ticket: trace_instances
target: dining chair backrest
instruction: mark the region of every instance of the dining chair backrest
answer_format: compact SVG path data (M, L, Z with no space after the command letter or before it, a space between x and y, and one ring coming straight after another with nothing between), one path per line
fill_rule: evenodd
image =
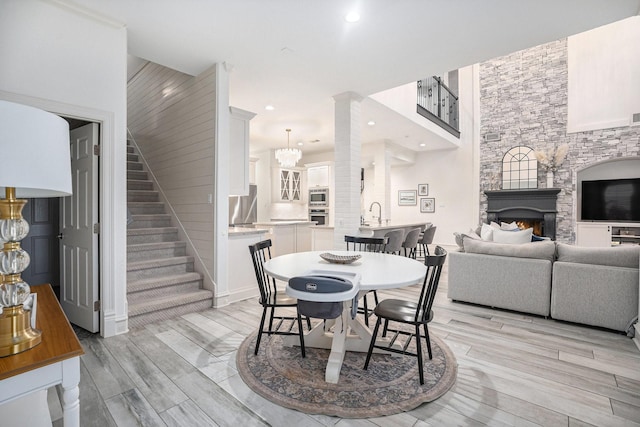
M432 226L425 229L425 230L422 237L422 239L418 242L423 245L430 244L434 241L433 240L436 230L437 226Z
M384 250L387 239L384 237L371 237L353 236L345 235L345 241L347 244L347 251L377 252L383 252Z
M439 282L443 266L446 259L447 253L441 246L437 246L435 250L434 254L426 256L424 262L427 269L424 280L415 315L415 321L426 322L430 320L431 312Z
M276 292L276 288L275 279L268 276L264 268L264 262L268 261L271 257L270 249L272 245L271 239L267 239L249 246L260 294L260 302L263 304L269 301L269 297Z
M396 254L400 252L402 248L402 244L404 240L404 230L400 229L395 229L397 230L392 230L386 233L385 236L388 240L385 246L384 252L389 253L396 253Z
M422 230L419 226L419 228L415 228L409 231L406 235L403 244L402 242L402 247L408 249L412 249L416 248Z

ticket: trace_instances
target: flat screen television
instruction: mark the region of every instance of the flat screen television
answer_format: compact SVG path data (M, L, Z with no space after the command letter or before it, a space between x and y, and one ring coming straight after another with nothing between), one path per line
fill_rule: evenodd
M634 178L630 179L597 180L589 181L582 181L581 218L584 221L640 222L640 178Z

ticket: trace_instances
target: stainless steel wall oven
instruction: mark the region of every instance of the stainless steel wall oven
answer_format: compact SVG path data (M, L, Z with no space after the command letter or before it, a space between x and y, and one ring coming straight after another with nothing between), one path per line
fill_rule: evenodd
M316 225L328 225L329 221L329 210L320 208L309 208L309 220L318 222Z

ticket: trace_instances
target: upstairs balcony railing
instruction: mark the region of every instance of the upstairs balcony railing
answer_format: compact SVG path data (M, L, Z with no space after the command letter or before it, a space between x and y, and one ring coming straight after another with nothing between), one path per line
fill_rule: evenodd
M459 123L458 96L451 91L442 81L439 77L434 76L417 81L417 113L439 125L450 133L458 138L460 137Z

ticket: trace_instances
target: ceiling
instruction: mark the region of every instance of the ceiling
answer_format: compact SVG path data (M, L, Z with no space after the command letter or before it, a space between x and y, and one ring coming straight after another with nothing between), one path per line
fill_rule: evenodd
M251 124L251 152L287 145L285 128L291 128L291 143L303 142L303 153L332 150L334 135L334 95L352 91L364 97L384 90L546 42L555 40L637 14L640 9L640 0L395 0L324 0L318 1L283 0L49 0L118 25L127 25L129 54L196 76L216 63L226 63L230 73L230 105L257 113ZM429 149L417 147L431 134L366 99L362 107L363 144L386 141L418 151ZM361 17L359 22L349 23L343 18L349 11L357 11ZM376 120L376 126L366 126L370 119ZM274 111L265 110L266 105L274 105Z

